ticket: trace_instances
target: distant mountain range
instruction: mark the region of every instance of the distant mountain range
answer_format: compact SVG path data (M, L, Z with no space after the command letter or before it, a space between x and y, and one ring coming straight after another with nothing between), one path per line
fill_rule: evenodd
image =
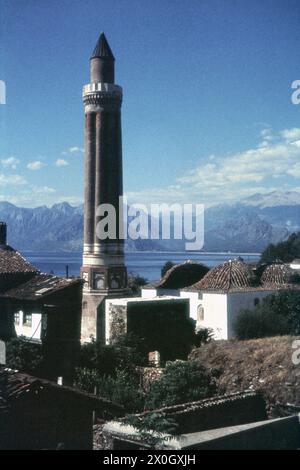
M270 243L276 243L287 238L289 234L300 230L300 192L283 192L277 191L266 194L255 194L236 203L219 205L208 208L205 212L205 240L204 251L211 251L260 252ZM28 208L21 208L7 202L0 202L0 219L6 222L8 226L8 243L21 251L82 251L83 215L83 205L74 207L65 202L54 205L50 208L43 206L32 209ZM139 239L134 241L126 240L126 250L131 251L163 251L184 250L185 240L155 240Z

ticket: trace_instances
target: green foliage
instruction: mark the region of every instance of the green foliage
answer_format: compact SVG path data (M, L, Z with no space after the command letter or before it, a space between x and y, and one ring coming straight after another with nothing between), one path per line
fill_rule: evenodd
M139 386L139 377L132 373L127 373L122 371L118 371L115 377L101 377L98 383L98 394L116 403L123 405L126 410L130 413L141 411L143 408L144 400L144 396Z
M284 262L289 262L296 258L300 258L300 232L291 234L287 240L279 243L275 245L271 244L264 250L261 256L260 263L267 263L272 262L276 260L280 260Z
M145 443L152 448L159 444L161 444L166 441L172 436L177 434L178 425L174 419L168 418L161 413L153 412L140 416L132 415L128 415L122 420L122 424L130 425L139 430L139 437L141 441Z
M81 347L80 367L76 369L75 383L78 387L91 393L97 390L97 394L124 406L127 411L132 412L140 411L143 409L144 397L139 385L139 377L136 371L136 366L146 365L147 356L141 340L132 334L128 334L119 340L118 344L110 346L106 346L96 341L86 344Z
M142 340L138 339L132 334L128 334L119 340L118 344L114 345L106 345L94 340L92 342L85 344L81 347L80 360L79 366L83 368L94 369L101 375L114 375L117 370L131 370L138 365L146 365L147 355L143 348Z
M128 276L128 286L130 290L132 295L139 296L141 291L141 287L147 284L148 280L141 276L132 274Z
M164 372L161 378L154 382L152 384L146 398L146 408L151 409L157 409L162 407L175 405L192 401L195 401L212 396L216 393L217 388L215 378L207 369L197 362L176 361L172 363L168 363Z
M289 289L266 297L260 305L256 306L254 310L245 310L240 313L234 324L234 329L236 337L243 340L248 339L282 335L300 335L300 291Z
M99 378L99 374L97 370L95 369L91 369L84 367L79 367L75 369L75 371L74 386L79 388L89 393L95 393L95 390L98 383Z
M201 345L209 343L213 338L213 329L209 328L201 328L195 333L194 340L194 346L196 347L200 347Z
M161 269L161 277L163 277L167 272L168 271L174 266L176 265L173 262L169 261L167 261L163 266Z
M21 337L17 338L14 338L6 343L6 362L8 367L32 374L41 375L43 360L42 345L37 343L32 343L25 339Z
M284 318L279 317L278 319L270 312L258 308L252 311L246 310L241 311L234 324L235 336L240 340L260 338L288 334L286 322L285 322Z
M97 395L110 400L123 406L129 413L133 413L143 410L144 397L139 385L139 378L136 374L118 370L114 376L106 375L100 375L97 370L84 368L76 368L75 386L93 394L96 390Z

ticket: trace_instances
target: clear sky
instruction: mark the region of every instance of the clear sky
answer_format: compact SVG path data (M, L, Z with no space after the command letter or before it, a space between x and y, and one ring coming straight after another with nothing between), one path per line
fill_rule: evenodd
M217 203L238 199L257 192L268 192L275 189L300 189L300 107L291 103L291 83L300 78L300 1L294 0L0 0L0 80L5 80L7 89L7 105L0 105L0 199L29 207L66 200L72 203L81 203L83 194L83 108L81 98L82 86L89 82L89 59L100 32L104 31L116 58L116 81L124 89L123 121L124 192L138 202L182 202Z

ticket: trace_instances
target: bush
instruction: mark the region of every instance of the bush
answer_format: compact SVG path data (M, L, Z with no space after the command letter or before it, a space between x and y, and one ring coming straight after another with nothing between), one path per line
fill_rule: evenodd
M6 363L8 367L22 371L30 374L41 375L42 373L43 360L42 345L37 343L32 343L24 338L20 337L18 338L14 338L6 343Z
M271 244L264 250L261 256L260 262L265 263L272 262L279 259L284 262L289 262L296 258L300 258L300 232L291 234L287 240L279 243L275 245Z
M245 310L240 313L234 324L234 331L237 338L243 340L270 336L287 335L300 335L300 291L289 289L266 297L260 305L256 306L254 310Z
M138 365L145 365L147 360L147 355L143 348L144 348L142 341L130 333L119 340L118 344L114 345L103 345L101 342L93 340L92 342L85 344L81 347L80 360L79 366L82 368L94 369L101 375L115 375L116 371L119 370L129 371L133 369Z
M76 370L75 386L76 386L90 393L96 393L96 394L113 402L122 405L128 413L134 413L143 410L144 396L139 386L139 378L136 374L118 370L114 376L106 375L100 375L96 369L78 368Z
M206 344L210 342L213 338L213 329L209 328L201 328L195 333L194 346L198 348L199 347L204 344Z
M275 321L274 315L270 312L258 308L252 311L248 310L241 311L234 324L234 328L235 336L240 340L252 339L273 336L288 334L287 325L285 319L280 317Z
M166 406L170 406L188 402L194 401L213 396L216 392L217 388L215 378L207 369L197 362L176 361L172 363L168 363L162 377L156 381L152 383L146 399L146 408L151 409L158 409Z
M128 288L129 288L132 295L134 295L139 296L141 291L141 287L147 284L148 280L142 276L130 274L128 278Z
M121 424L130 425L138 430L139 438L151 448L155 448L158 444L162 445L170 438L168 437L178 434L178 425L175 420L171 418L167 418L163 413L151 412L147 414L142 416L131 415L127 415L124 419L120 420Z

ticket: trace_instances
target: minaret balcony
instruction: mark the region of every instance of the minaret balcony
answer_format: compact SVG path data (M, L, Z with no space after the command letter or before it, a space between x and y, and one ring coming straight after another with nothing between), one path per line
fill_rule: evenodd
M122 87L118 85L107 83L102 83L98 82L100 83L92 83L88 84L83 87L83 97L87 95L92 94L98 92L106 93L104 92L115 94L122 96Z

